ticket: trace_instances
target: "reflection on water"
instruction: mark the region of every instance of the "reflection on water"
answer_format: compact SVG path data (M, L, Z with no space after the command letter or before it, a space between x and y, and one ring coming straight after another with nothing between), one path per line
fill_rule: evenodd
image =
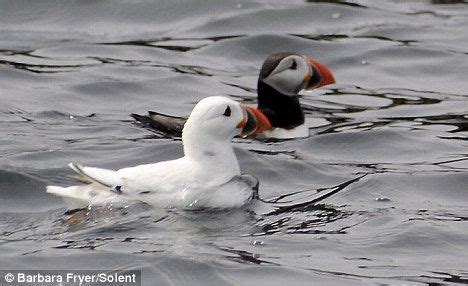
M0 268L35 268L46 259L48 268L143 269L143 285L153 285L155 280L164 285L193 284L286 284L384 284L427 284L468 283L467 261L461 254L467 249L467 143L468 115L466 60L468 42L466 1L293 1L287 3L275 1L208 1L91 3L38 1L33 3L7 0L0 10L0 142ZM310 131L309 138L294 140L235 140L235 146L243 171L260 179L259 199L243 210L205 211L156 210L142 203L121 208L106 205L67 213L61 200L44 193L45 184L69 185L73 180L66 166L70 161L115 168L171 159L181 155L180 138L161 136L135 123L129 115L153 110L180 116L187 116L195 103L206 96L221 95L255 105L258 68L269 53L289 50L311 56L332 67L338 84L300 96Z
M434 4L454 4L463 3L467 3L466 0L431 0L431 3Z

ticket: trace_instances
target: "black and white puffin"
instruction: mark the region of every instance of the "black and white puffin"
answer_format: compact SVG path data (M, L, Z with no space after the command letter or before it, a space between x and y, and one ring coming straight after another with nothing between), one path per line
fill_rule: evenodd
M285 139L306 137L310 134L308 128L305 124L305 117L299 101L299 92L303 90L310 90L335 83L334 76L326 66L315 60L303 55L292 53L285 52L272 54L265 60L260 71L257 88L258 100L257 108L249 107L250 111L255 114L256 118L262 124L258 124L257 136L267 138ZM145 125L170 136L180 136L187 118L171 116L153 111L149 111L148 115L131 114L133 118Z

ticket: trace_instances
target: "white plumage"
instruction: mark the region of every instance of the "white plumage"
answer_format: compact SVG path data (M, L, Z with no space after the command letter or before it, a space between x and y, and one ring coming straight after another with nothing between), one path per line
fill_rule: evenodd
M155 206L167 208L230 208L245 205L253 196L257 184L241 175L239 165L231 143L233 137L241 133L243 127L249 126L247 112L239 103L224 97L209 97L200 101L193 110L185 125L182 136L184 151L184 157L175 160L124 168L117 171L84 166L77 164L70 164L71 168L92 182L87 185L66 187L48 186L46 191L64 198L70 208L80 208L92 204L120 203L134 200L143 201Z
M258 136L260 138L267 138L284 139L303 138L307 138L309 135L309 128L304 124L303 124L291 129L279 128L273 128L269 130L265 131Z

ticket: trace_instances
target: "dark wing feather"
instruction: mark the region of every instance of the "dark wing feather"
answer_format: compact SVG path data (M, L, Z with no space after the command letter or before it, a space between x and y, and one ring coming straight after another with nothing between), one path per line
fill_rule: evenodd
M164 114L152 111L149 111L148 115L131 114L131 116L142 124L151 128L155 130L166 134L172 136L180 137L182 133L182 130L187 119L182 117L178 117Z

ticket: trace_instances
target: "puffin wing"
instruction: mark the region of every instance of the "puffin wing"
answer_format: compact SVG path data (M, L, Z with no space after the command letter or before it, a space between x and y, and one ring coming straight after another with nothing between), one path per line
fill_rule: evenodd
M147 115L131 114L132 117L144 125L149 127L157 131L173 136L180 137L182 133L182 130L187 120L186 118L182 117L173 116L160 113L153 111L149 111Z
M243 182L253 190L253 197L251 198L259 198L258 192L260 183L258 179L254 176L249 174L242 174L233 178L233 180L238 180Z
M155 194L162 192L161 196L156 195L153 200L159 204L169 204L173 198L170 194L174 187L180 179L176 170L183 170L177 160L162 163L160 164L156 163L127 168L116 171L106 169L91 167L87 167L80 164L70 163L69 167L73 169L78 175L80 181L86 183L85 185L69 186L71 187L49 186L46 187L46 192L62 197L70 209L74 209L83 208L89 205L96 205L110 203L114 204L131 200L151 201L151 195L148 199L148 195Z
M92 181L98 183L102 185L110 188L121 185L121 179L117 172L112 170L105 169L92 167L87 167L80 164L70 163L69 167L79 174Z

